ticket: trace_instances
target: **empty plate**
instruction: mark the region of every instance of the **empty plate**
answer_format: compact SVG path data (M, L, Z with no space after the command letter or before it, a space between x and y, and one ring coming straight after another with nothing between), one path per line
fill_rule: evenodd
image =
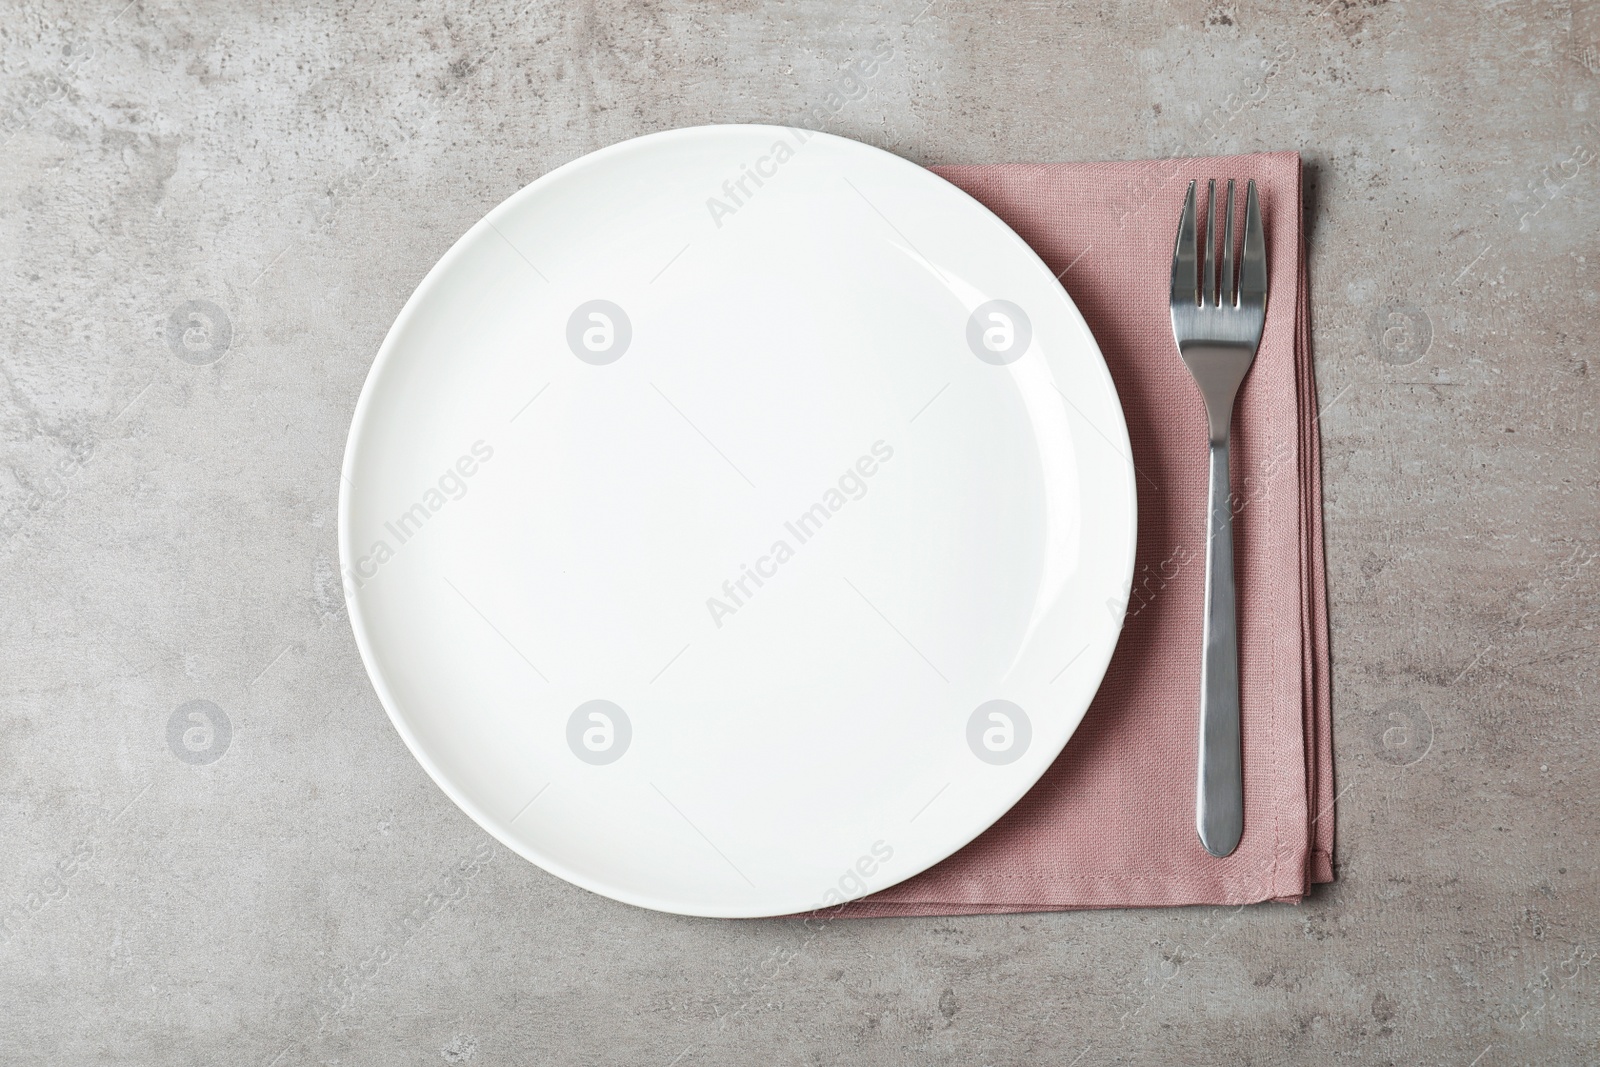
M1039 258L985 207L932 173L886 152L839 137L778 127L723 126L670 131L616 145L560 167L502 203L455 244L415 291L385 340L358 403L342 472L339 545L354 634L378 695L412 752L448 795L491 834L550 873L623 902L697 916L762 916L823 908L890 886L949 856L1004 814L1053 762L1088 708L1117 641L1135 553L1135 487L1122 411L1098 348L1068 296Z

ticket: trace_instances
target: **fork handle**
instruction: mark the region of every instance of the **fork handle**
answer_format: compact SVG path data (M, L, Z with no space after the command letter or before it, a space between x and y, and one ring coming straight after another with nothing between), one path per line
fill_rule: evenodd
M1200 696L1196 824L1201 843L1212 856L1225 857L1235 851L1244 829L1239 677L1232 525L1233 514L1229 467L1229 444L1225 431L1210 442L1209 518L1206 563L1204 633Z

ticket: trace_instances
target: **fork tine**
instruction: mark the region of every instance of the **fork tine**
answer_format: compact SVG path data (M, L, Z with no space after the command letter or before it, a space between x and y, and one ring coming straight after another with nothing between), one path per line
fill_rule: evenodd
M1264 303L1268 291L1266 254L1263 225L1255 181L1251 179L1247 186L1242 260L1240 274L1240 300L1258 300Z
M1171 302L1174 307L1186 302L1191 305L1199 305L1198 255L1196 225L1196 182L1190 181L1181 215L1176 239L1171 280Z
M1222 277L1220 303L1233 307L1238 304L1238 287L1234 269L1235 260L1234 251L1234 204L1235 182L1232 178L1227 182L1222 243Z
M1210 306L1217 306L1217 260L1215 249L1217 243L1218 221L1217 207L1215 195L1216 187L1215 179L1209 179L1208 185L1204 252L1200 266L1203 273L1204 283L1203 305Z

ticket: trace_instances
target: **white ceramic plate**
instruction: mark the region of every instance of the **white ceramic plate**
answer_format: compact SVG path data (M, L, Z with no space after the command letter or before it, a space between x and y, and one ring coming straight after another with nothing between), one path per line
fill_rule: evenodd
M953 853L1009 809L1052 763L1085 713L1117 641L1135 553L1135 485L1121 408L1094 339L1052 273L1014 233L969 196L920 167L859 142L776 127L724 126L671 131L619 144L561 167L509 198L459 240L416 290L386 338L357 406L343 468L339 545L356 641L381 700L414 755L452 799L497 839L555 875L623 902L696 916L763 916L824 907L893 885Z

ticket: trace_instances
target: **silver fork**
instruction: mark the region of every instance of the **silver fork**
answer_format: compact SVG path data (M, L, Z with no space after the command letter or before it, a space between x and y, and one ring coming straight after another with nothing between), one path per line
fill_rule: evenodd
M1209 423L1210 485L1205 591L1204 639L1200 693L1196 825L1201 842L1210 854L1221 858L1234 852L1244 831L1239 679L1229 457L1230 422L1237 392L1252 364L1261 338L1268 292L1264 235L1255 181L1247 183L1242 251L1237 279L1234 270L1234 180L1228 180L1221 227L1219 289L1216 182L1208 180L1206 225L1203 248L1197 234L1196 183L1190 182L1179 224L1173 261L1170 302L1172 326L1177 346L1204 399Z

